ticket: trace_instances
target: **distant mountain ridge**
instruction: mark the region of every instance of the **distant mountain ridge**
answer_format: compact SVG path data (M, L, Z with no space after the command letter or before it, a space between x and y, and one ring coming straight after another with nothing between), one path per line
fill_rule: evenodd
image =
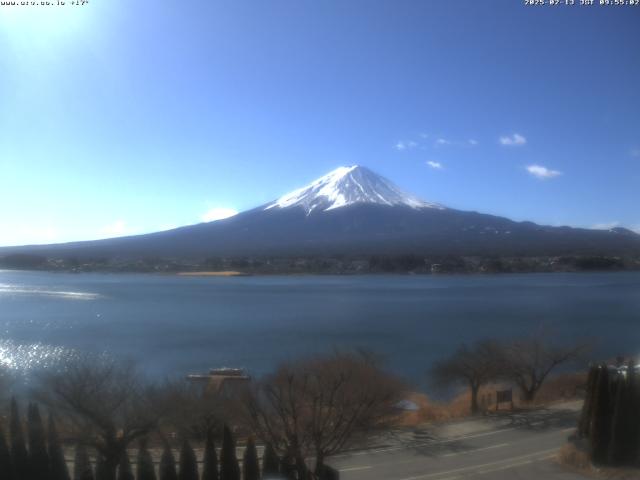
M53 258L103 258L136 259L155 257L178 259L196 259L225 256L305 256L402 254L441 255L524 256L549 255L640 255L640 235L626 229L594 230L566 227L541 226L531 222L516 222L502 217L447 208L437 203L427 202L405 192L389 180L360 165L339 168L305 186L264 205L223 220L183 227L167 231L129 237L51 245L0 248L0 256L16 253L37 254Z

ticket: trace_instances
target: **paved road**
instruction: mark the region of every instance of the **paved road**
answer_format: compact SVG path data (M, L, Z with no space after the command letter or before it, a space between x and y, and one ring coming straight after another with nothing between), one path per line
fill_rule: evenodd
M371 449L333 457L329 463L340 470L342 480L451 480L471 478L493 480L508 479L531 480L546 479L569 480L585 480L583 476L565 470L557 464L554 458L559 448L566 443L568 437L574 430L578 415L578 404L569 405L522 414L500 414L477 420L457 422L421 430L398 433L383 446Z

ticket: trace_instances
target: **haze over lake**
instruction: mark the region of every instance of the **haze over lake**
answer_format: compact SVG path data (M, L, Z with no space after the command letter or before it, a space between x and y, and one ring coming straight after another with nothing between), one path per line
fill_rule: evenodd
M0 362L22 373L80 352L135 359L151 376L182 375L221 366L246 367L255 376L269 371L277 362L337 346L366 347L385 355L390 368L422 385L425 372L433 361L445 356L460 343L488 337L508 337L524 334L543 325L560 338L591 337L597 341L595 359L623 353L635 354L640 351L640 273L546 274L452 276L266 276L223 278L125 274L82 274L0 271Z

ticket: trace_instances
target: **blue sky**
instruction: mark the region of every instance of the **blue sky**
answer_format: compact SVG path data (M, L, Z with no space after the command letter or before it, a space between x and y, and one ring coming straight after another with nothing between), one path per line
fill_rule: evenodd
M56 242L152 231L201 221L206 212L245 209L267 202L341 165L364 164L421 197L453 207L548 223L587 226L619 224L640 229L640 7L526 7L520 1L338 0L210 1L91 0L86 6L0 8L0 245Z

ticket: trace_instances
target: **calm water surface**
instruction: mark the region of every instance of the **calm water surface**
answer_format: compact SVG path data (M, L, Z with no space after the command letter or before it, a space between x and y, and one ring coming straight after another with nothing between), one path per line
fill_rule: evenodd
M76 274L0 271L0 362L19 372L27 372L82 352L135 359L150 375L176 375L204 371L213 366L243 366L258 375L268 371L279 361L337 346L364 346L384 354L390 367L420 384L424 382L424 373L433 361L451 352L459 343L487 337L508 337L529 332L543 323L561 338L592 337L598 341L596 355L612 355L621 352L640 352L640 273L588 274L534 274L486 276L291 276L216 278L126 274Z

